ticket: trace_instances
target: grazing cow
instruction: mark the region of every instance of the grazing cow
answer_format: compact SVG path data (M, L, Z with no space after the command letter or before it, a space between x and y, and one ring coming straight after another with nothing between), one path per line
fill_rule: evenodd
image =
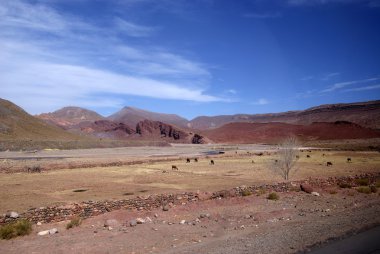
M28 167L27 169L28 173L38 173L36 172L41 173L41 169L40 166L35 166L31 167Z
M296 158L299 159L299 155L296 155Z
M252 162L253 163L255 163L253 159Z
M323 152L322 156L325 157L325 154Z
M332 166L333 165L332 162L327 162L326 165L328 166Z
M188 157L186 160L186 163L190 163L190 159Z
M278 163L278 160L276 158L275 163Z
M350 163L351 162L351 158L347 158L347 163Z
M172 170L179 170L177 166L176 165L172 165Z
M214 165L214 160L211 160L210 163L212 165Z
M196 158L195 157L194 162L198 162L198 158Z
M305 156L308 158L310 158L310 155Z

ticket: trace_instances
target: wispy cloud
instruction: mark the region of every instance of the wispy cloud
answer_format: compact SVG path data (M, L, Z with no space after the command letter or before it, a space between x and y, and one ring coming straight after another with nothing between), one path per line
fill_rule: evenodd
M120 31L124 32L130 36L135 37L144 37L151 36L156 30L156 28L145 26L139 25L125 20L120 18L115 18L115 23L118 28Z
M122 102L121 95L141 96L153 98L202 102L227 101L226 99L207 94L206 90L212 76L205 65L177 53L172 52L156 45L138 46L124 41L115 34L115 30L137 38L151 36L158 29L129 22L120 18L110 20L114 27L100 26L95 26L75 16L65 15L42 3L32 4L27 1L0 1L0 46L1 50L0 65L0 72L1 96L13 100L21 105L32 107L26 103L32 98L36 102L32 112L38 113L49 108L76 104L97 105L107 107L119 107ZM105 95L99 99L99 94Z
M342 90L345 92L361 91L369 90L380 89L380 84L376 84L378 85L372 85L363 87L353 88Z
M237 94L237 91L234 89L229 89L225 91L228 93L233 94Z
M314 79L314 76L304 76L306 77L302 77L300 80L302 81L306 81Z
M334 72L332 73L328 73L322 76L324 77L320 78L324 81L326 81L330 80L330 79L340 75L340 73L338 72Z
M368 78L370 79L357 80L344 82L336 83L329 87L321 91L321 93L332 92L338 90L339 90L348 86L359 84L363 84L379 80L380 78Z
M268 100L264 98L261 98L257 100L251 103L251 104L256 105L265 105L269 104L269 101Z

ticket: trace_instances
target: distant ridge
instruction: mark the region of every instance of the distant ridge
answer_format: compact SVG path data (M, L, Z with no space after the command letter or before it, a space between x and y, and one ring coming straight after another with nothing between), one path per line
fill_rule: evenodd
M373 101L352 103L329 104L313 107L305 110L284 112L282 113L254 114L218 115L220 116L203 116L197 117L190 121L189 126L190 128L203 130L217 128L229 123L239 122L262 123L279 122L293 124L310 124L314 122L324 122L347 121L361 125L361 126L376 129L380 129L380 100Z
M132 107L126 107L106 118L115 122L120 122L132 127L134 127L140 122L145 120L158 121L177 126L181 128L187 127L188 120L175 114L171 114L157 113L136 108Z

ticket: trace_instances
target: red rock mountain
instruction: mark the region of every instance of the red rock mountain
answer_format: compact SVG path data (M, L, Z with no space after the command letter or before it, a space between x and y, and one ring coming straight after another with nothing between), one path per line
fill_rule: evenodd
M165 123L157 121L144 120L140 122L136 125L136 133L143 137L143 138L156 140L157 139L164 139L170 142L187 143L199 144L208 143L211 142L206 138L198 134L194 134L193 132L188 132L186 131Z
M61 109L50 113L44 113L36 116L39 118L49 123L56 125L65 129L71 129L71 127L77 124L84 122L93 122L99 120L103 120L104 117L93 111L78 107L65 107Z
M260 114L238 114L234 115L206 116L200 116L190 121L189 126L190 128L203 130L220 127L228 123L239 122L261 123L278 122L293 124L301 124L306 125L315 122L324 122L347 121L358 124L362 126L376 129L380 129L380 102L378 99L377 101L361 102L356 103L338 104L323 105L300 111L291 111L282 113Z
M94 136L101 138L106 138L111 139L122 140L132 136L136 133L134 129L122 123L117 123L107 120L97 120L99 121L92 122L88 121L80 123L71 127L70 130L76 132L88 134Z
M299 125L283 123L230 123L218 128L202 131L202 135L206 136L216 143L275 143L280 141L290 135L294 135L303 141L316 140L358 139L380 138L380 130L369 129L353 123L344 121L338 121L333 123L320 122L307 125Z
M157 113L131 107L124 107L124 108L112 115L106 119L116 122L121 122L127 125L132 126L136 126L138 122L145 120L158 121L177 126L181 128L186 128L188 120L177 115L173 114L169 114Z

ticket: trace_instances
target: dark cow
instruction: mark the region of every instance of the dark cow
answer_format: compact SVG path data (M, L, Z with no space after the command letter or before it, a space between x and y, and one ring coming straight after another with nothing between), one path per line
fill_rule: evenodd
M332 166L333 165L332 162L327 162L326 165L328 166Z
M308 158L310 158L310 155L305 156Z
M186 163L190 163L190 159L188 157L186 160Z
M351 158L347 158L347 163L350 163L352 161Z
M176 165L172 165L172 170L179 170L177 166Z
M214 165L214 160L211 160L210 163L212 165Z
M198 158L196 158L195 157L194 162L198 162Z
M299 155L296 155L296 158L299 159Z

